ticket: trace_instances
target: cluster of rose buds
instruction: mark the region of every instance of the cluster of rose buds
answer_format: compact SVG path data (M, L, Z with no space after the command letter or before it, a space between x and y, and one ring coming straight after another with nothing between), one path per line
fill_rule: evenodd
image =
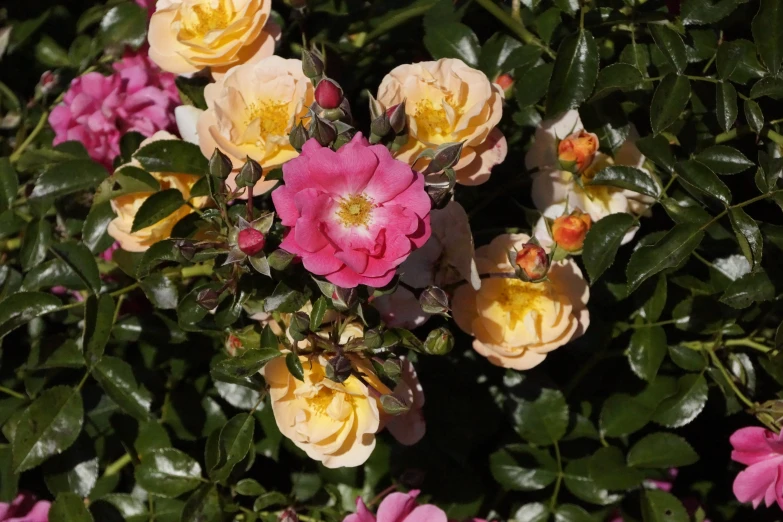
M370 127L371 133L369 138L371 143L383 143L389 147L392 152L397 151L408 142L408 133L405 101L387 108L370 94L370 112L372 121Z

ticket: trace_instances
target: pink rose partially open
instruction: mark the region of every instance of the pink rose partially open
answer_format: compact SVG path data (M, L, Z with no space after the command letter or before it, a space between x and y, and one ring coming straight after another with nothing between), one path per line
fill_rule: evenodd
M767 508L775 502L783 510L783 479L781 479L781 466L783 466L783 436L761 427L747 427L738 430L729 438L733 448L731 456L732 460L747 465L746 469L739 473L733 484L733 491L738 500L743 503L751 502L755 509L763 502Z
M48 522L48 515L51 505L49 501L36 501L35 497L28 493L21 493L10 503L0 503L0 522Z
M341 287L352 288L361 284L380 288L392 280L396 269L414 249L423 245L430 236L430 200L425 191L423 175L415 172L405 163L395 160L383 145L372 146L358 133L351 141L336 152L311 139L304 145L301 155L282 166L285 185L271 193L275 208L284 225L290 228L280 247L300 257L307 270Z
M413 490L408 493L401 493L397 492L387 495L380 504L377 511L377 515L373 515L369 510L361 498L357 498L357 512L346 517L342 522L448 522L445 512L436 506L427 504L423 505L417 505L416 498L419 494L419 490Z

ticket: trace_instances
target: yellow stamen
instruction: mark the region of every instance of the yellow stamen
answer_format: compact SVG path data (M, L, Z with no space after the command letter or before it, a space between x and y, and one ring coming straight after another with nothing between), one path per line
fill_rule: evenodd
M231 22L234 13L230 6L230 1L222 0L218 0L217 7L213 7L211 2L207 2L192 6L183 21L182 36L186 39L192 39L198 37L202 38L212 31L225 29Z
M260 120L260 134L263 139L272 136L282 136L287 134L290 123L288 109L288 104L283 102L273 102L265 101L251 104L248 108L248 114L246 124L248 125L257 119Z
M346 228L360 226L367 226L371 220L371 212L374 207L372 200L362 194L354 194L346 198L342 199L339 204L339 208L336 214L342 223Z
M503 288L497 298L497 302L509 313L510 317L511 328L515 327L518 321L522 321L528 313L533 311L540 310L541 299L549 295L550 283L546 282L534 283L526 282L516 279L503 279Z

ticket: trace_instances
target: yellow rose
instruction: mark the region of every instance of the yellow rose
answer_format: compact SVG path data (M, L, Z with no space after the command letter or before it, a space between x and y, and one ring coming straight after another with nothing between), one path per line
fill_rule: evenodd
M117 217L111 221L108 227L108 232L120 245L122 249L131 252L143 252L156 242L169 238L172 230L176 223L194 211L190 206L184 205L171 214L154 224L135 232L131 232L134 219L140 207L155 192L137 192L119 196L111 200L111 205ZM151 174L159 183L162 190L175 188L181 192L184 200L189 200L192 187L201 177L188 174L157 172L152 172ZM160 131L141 143L141 147L158 140L177 140L176 136L164 131ZM200 208L206 205L208 198L204 197L196 197L191 202L195 207ZM141 168L141 165L134 159L129 165Z
M454 318L458 326L467 333L474 336L473 348L495 365L520 370L529 369L541 363L549 352L582 335L589 325L589 313L586 307L589 296L589 289L577 265L570 259L552 264L546 281L535 283L524 282L515 278L485 278L479 290L463 284L456 290L452 304ZM520 248L531 239L525 234L499 235L488 245L476 250L476 260L480 273L514 272L508 260L507 251Z
M290 439L312 459L322 462L327 468L350 467L361 465L369 458L375 446L375 435L381 426L381 418L377 399L371 395L371 390L353 374L343 384L326 379L325 368L326 360L322 357L300 357L304 371L304 382L293 377L287 369L284 358L278 357L267 364L262 371L268 385L274 416L281 433Z
M158 0L156 10L150 21L148 36L150 58L165 71L177 74L191 74L208 67L218 76L224 73L233 65L258 61L274 54L275 40L279 35L279 27L268 22L271 10L271 0Z
M294 126L305 117L314 99L312 82L303 74L301 61L273 56L254 64L244 64L233 68L215 83L207 86L205 90L205 99L209 108L199 115L197 134L202 153L207 157L211 157L216 147L229 156L236 171L226 180L230 189L235 188L234 180L239 168L245 163L247 156L261 164L264 174L299 155L289 143L289 134ZM261 181L256 186L256 194L264 193L275 185L274 181Z
M412 163L422 150L451 142L464 142L461 158L455 167L458 182L467 185L477 185L487 181L492 167L504 160L507 150L506 140L496 127L502 116L503 90L499 85L490 82L484 73L468 66L459 59L443 59L436 61L402 65L394 69L382 81L376 98L388 108L405 101L410 140L397 154L398 159Z

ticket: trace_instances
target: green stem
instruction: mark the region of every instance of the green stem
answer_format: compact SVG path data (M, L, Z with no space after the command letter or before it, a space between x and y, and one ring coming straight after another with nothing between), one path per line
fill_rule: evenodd
M13 397L15 397L21 399L27 399L27 397L21 393L15 391L6 387L2 386L0 386L0 392L2 392Z
M114 297L121 296L130 292L134 290L140 286L140 283L137 282L123 288L110 293L109 296Z
M720 360L712 349L709 349L708 352L714 366L716 366L722 374L738 398L750 408L754 408L755 404L743 394L736 385L726 369Z
M121 471L125 466L132 462L132 458L130 454L127 453L112 463L108 465L104 473L104 476L107 477L115 475Z
M652 323L636 324L627 324L628 328L635 329L653 327L658 326L662 326L682 322L682 319L672 319L668 320Z
M11 163L16 163L19 159L24 151L38 135L43 129L47 121L49 113L48 111L44 111L32 132L27 137L24 141L11 155L9 159Z
M562 461L560 450L557 441L555 441L554 446L556 458L558 473L553 493L550 502L550 510L554 512L557 504L557 500L559 493L563 476L563 472Z
M766 353L773 351L773 349L765 345L752 340L747 338L741 339L731 339L724 342L724 346L740 346L747 347Z
M4 252L16 250L20 248L21 242L21 238L11 238L4 241L0 241L0 252Z
M701 81L713 83L721 83L721 81L716 79L707 77L699 76L686 75L686 79L687 78L693 81Z
M476 0L476 2L496 18L520 38L525 43L534 45L542 49L549 57L554 59L556 56L555 52L539 39L531 32L519 21L515 20L512 15L508 13L501 7L495 4L493 0Z

